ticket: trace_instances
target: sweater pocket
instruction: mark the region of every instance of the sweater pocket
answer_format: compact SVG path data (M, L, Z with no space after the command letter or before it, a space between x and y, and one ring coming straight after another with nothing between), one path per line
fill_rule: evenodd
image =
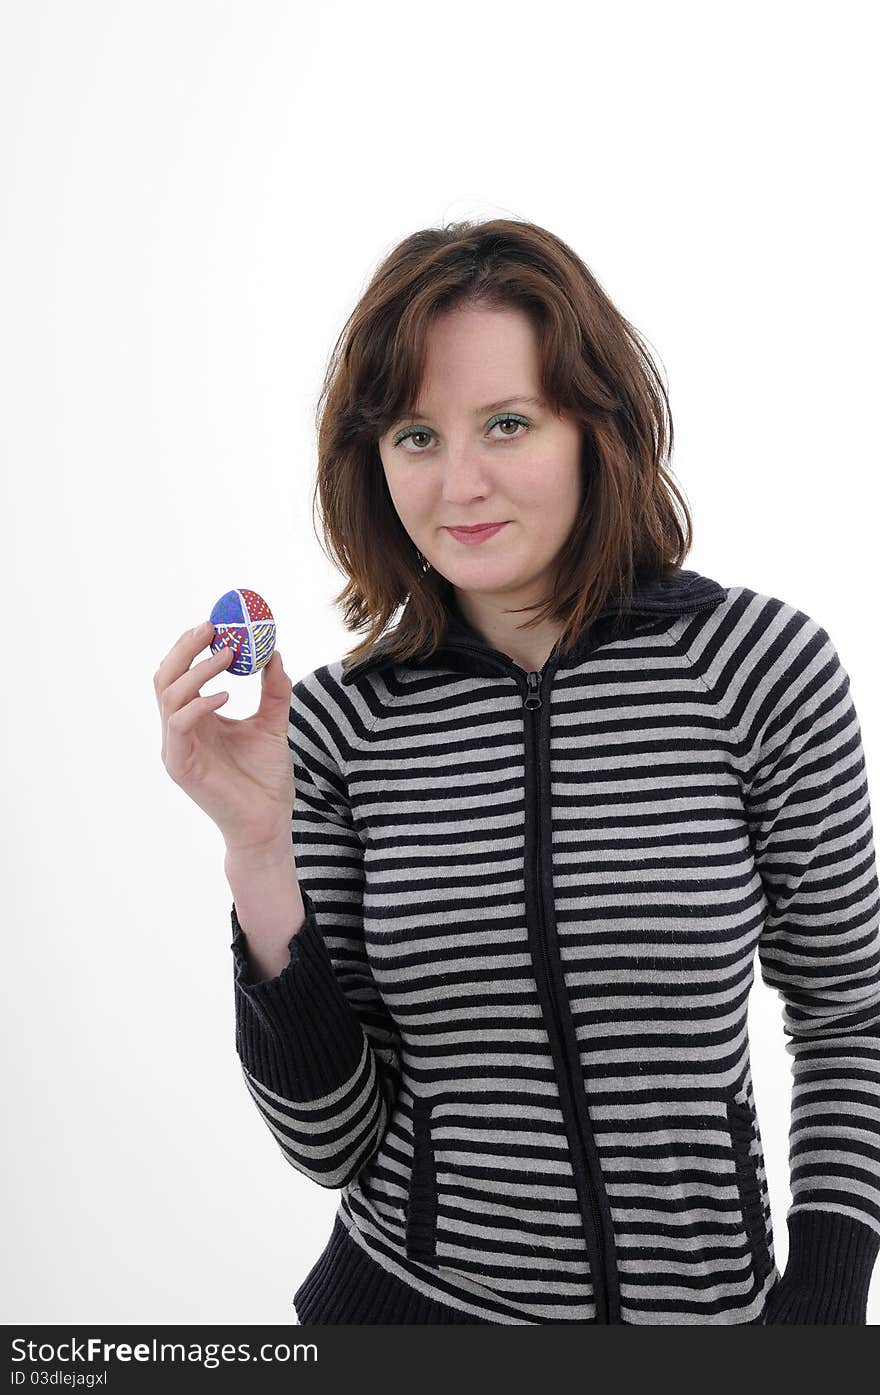
M436 1235L437 1201L436 1171L431 1129L431 1113L433 1099L416 1095L413 1100L412 1167L406 1209L406 1252L408 1257L430 1265L436 1265Z
M425 1096L411 1095L411 1165L405 1209L406 1256L435 1268L457 1272L509 1299L511 1294L529 1291L544 1295L545 1305L535 1310L546 1315L556 1304L565 1309L589 1299L589 1264L565 1124L558 1103L549 1092L536 1099L533 1090L496 1086L492 1080L472 1078L455 1088Z
M757 1146L753 1116L750 1107L739 1100L731 1092L726 1099L728 1126L734 1151L736 1175L744 1226L749 1243L755 1280L760 1284L773 1267L768 1246L763 1203L756 1154L752 1152L753 1145Z

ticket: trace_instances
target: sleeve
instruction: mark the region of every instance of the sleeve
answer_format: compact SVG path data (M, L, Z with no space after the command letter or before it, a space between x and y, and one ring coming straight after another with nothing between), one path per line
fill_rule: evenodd
M324 668L300 681L292 691L288 743L292 752L295 792L291 840L307 919L289 941L289 962L277 977L253 983L247 949L247 935L232 904L236 1046L248 1090L289 1164L325 1188L346 1187L377 1149L388 1126L399 1083L399 1036L369 968L361 923L364 871L363 845L351 816L340 766L346 747L340 718L332 712L335 691Z
M789 1256L784 1274L770 1297L764 1320L767 1324L865 1324L868 1292L880 1241L880 903L866 771L859 720L851 697L849 677L826 631L802 612L795 612L783 635L775 683L765 702L757 754L747 782L746 807L753 849L768 906L757 949L762 979L780 994L793 1082L789 1137L791 1204L788 1211Z

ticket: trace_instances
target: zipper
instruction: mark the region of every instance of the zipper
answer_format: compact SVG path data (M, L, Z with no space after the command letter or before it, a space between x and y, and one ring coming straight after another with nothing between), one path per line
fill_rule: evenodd
M526 677L523 709L532 713L531 726L535 766L535 797L533 803L535 826L535 853L534 866L538 916L538 938L547 997L559 1056L563 1063L564 1081L557 1079L565 1104L563 1114L574 1120L580 1147L593 1238L598 1259L598 1273L593 1262L592 1246L588 1245L597 1324L619 1323L616 1274L612 1285L614 1310L610 1312L608 1258L589 1149L585 1140L582 1113L586 1108L582 1084L578 1086L581 1071L579 1054L575 1073L567 1046L556 983L553 976L544 913L545 904L542 871L542 820L540 767L541 759L539 711L543 705L541 690L542 679L555 671L556 661L551 659L543 671L527 671L500 652L463 639L444 645L444 649L477 653L507 675L513 676L522 689L521 674ZM581 1112L577 1106L577 1099L581 1099Z
M579 1054L576 1075L566 1048L565 1035L550 962L550 951L545 926L542 866L542 827L540 768L541 754L538 710L542 707L541 684L544 671L527 672L527 690L523 706L534 714L532 721L532 736L536 767L534 811L536 836L535 843L535 869L539 922L539 941L554 1026L565 1071L565 1081L580 1141L592 1227L599 1256L600 1274L593 1276L597 1323L606 1324L610 1322L606 1266L607 1259L602 1226L588 1151L583 1135L581 1118L576 1105L575 1098L581 1071Z
M554 992L549 949L544 923L544 904L542 870L542 829L540 780L536 771L534 808L536 836L535 847L535 872L538 897L540 942L545 976L550 992L550 999L557 1038L563 1046L562 1054L566 1067L567 1085L572 1098L577 1085L571 1078L571 1064L564 1049L564 1032L559 1016L557 999ZM604 1269L605 1259L602 1226L595 1194L595 1185L587 1162L585 1172L592 1224L603 1266L601 1293L594 1282L597 1322L608 1321L605 1274ZM533 746L538 766L540 762L540 740L538 712L542 705L541 689L542 671L532 671L527 674L527 693L524 699L524 707L534 712L533 725ZM583 1149L583 1140L578 1119L578 1130Z

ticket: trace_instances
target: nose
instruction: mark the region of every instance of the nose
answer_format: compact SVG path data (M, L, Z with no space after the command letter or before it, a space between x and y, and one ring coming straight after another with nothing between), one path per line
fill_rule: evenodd
M445 500L453 504L485 496L491 488L489 463L483 452L469 445L453 446L447 451L443 469L442 495Z

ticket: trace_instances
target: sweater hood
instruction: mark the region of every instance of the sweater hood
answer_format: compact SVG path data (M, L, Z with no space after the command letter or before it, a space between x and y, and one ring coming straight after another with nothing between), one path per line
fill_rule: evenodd
M638 618L675 617L713 607L726 599L728 589L716 581L693 570L678 568L669 576L648 575L637 579L629 602L614 595L605 603L592 624L584 627L561 666L566 667L576 662L595 639L597 626L619 616ZM446 604L446 627L441 641L431 653L404 661L391 657L389 651L403 622L377 641L369 652L355 664L343 665L342 683L347 686L367 672L403 663L406 668L435 663L442 656L455 655L460 660L463 646L467 646L470 667L478 666L481 656L491 663L492 656L498 654L462 614L453 599Z

